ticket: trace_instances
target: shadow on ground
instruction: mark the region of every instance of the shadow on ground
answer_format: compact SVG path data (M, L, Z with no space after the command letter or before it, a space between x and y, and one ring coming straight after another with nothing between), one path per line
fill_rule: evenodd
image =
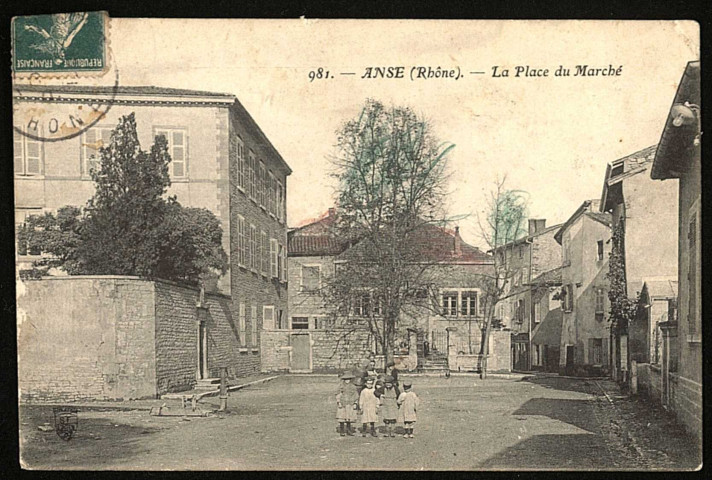
M535 469L539 470L554 469L560 469L583 470L593 468L599 469L606 464L603 458L606 454L599 438L595 435L579 434L546 434L532 436L513 445L490 457L479 464L477 468L488 469ZM564 459L561 454L562 450L567 453Z
M99 412L87 417L88 413L79 412L78 427L72 438L67 441L60 439L53 429L45 432L38 430L39 426L47 423L54 427L52 409L42 408L23 408L21 419L20 454L24 467L31 469L55 469L59 468L80 469L94 469L113 464L118 460L123 460L146 454L150 451L144 447L143 439L162 430L159 426L139 426L131 425L109 418L104 418Z
M517 381L538 385L546 388L564 391L571 391L581 393L599 393L596 389L594 379L582 377L574 379L566 377L561 377L553 375L549 376L538 376L531 375L533 376L527 376Z
M581 400L541 398L533 398L528 400L520 407L511 414L515 416L534 415L545 416L557 421L569 424L592 433L597 433L595 426L592 422L590 413L591 407L590 401L586 400Z

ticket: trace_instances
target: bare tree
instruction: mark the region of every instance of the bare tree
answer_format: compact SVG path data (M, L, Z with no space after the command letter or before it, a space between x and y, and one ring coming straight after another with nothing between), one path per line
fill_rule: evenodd
M358 117L345 123L337 133L337 154L332 160L334 175L338 182L337 202L338 220L335 234L352 245L340 259L333 277L326 280L323 292L325 302L335 308L337 317L349 323L365 323L388 361L393 358L395 335L404 312L411 305L428 305L433 281L427 273L433 263L425 257L422 233L427 226L444 225L444 202L447 191L447 157L454 145L442 143L436 139L428 122L409 108L399 107L386 107L378 101L368 100Z
M485 380L487 373L487 360L489 353L489 340L497 306L508 292L512 278L518 274L519 267L514 267L509 258L511 254L505 246L526 234L526 224L528 205L528 196L525 191L505 189L506 176L501 179L497 179L487 201L486 219L484 223L478 218L479 227L482 238L493 254L494 268L493 275L486 284L484 295L485 307L485 313L481 327L483 332L480 349L480 365L481 377Z

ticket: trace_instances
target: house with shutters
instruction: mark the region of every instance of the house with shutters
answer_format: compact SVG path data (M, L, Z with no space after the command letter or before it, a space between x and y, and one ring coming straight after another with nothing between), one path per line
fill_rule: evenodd
M560 247L553 237L561 225L546 226L546 219L529 219L527 235L494 249L493 253L500 256L500 263L508 274L508 278L504 293L496 306L496 316L511 333L511 345L512 369L522 371L531 370L535 359L531 341L533 331L543 319L539 311L535 309L533 279L546 272L561 266Z
M610 335L608 317L608 279L611 230L611 214L599 212L598 200L587 200L580 206L555 234L555 239L561 246L561 259L562 263L560 275L561 289L558 296L561 306L561 329L559 355L559 373L567 375L600 375L608 371L609 359L608 352Z
M328 305L322 292L338 267L363 255L361 242L340 239L334 230L338 213L332 208L326 214L290 231L288 235L289 275L289 318L279 326L281 331L265 332L265 337L270 339L270 346L264 352L272 369L295 371L336 371L350 367L366 358L370 352L375 352L379 363L383 361L379 345L368 329L367 318L378 318L381 312L378 302L371 297L365 285L363 297L355 299L349 312L340 311L332 305ZM479 351L481 336L483 274L491 276L493 267L491 256L463 241L457 228L453 230L425 224L414 232L412 238L418 257L429 264L427 272L436 286L431 307L413 309L403 314L396 337L396 361L403 370L416 370L431 365L446 368L447 364L454 370L473 367L472 359ZM493 332L490 347L490 370L509 370L509 332Z
M178 337L194 365L189 368L192 379L182 379L172 384L185 386L202 379L218 376L220 368L227 367L229 375L247 375L261 371L262 331L276 328L287 315L287 238L286 215L287 179L292 170L235 95L229 94L149 86L78 86L26 85L14 92L15 121L19 122L31 112L51 108L58 118L70 118L78 109L101 105L110 105L93 125L76 136L51 142L41 142L16 130L14 136L15 224L21 225L28 216L56 210L65 205L84 206L95 190L89 173L99 160L99 149L110 141L111 132L122 116L135 113L139 141L144 149L150 148L157 135L165 135L172 160L169 166L171 185L167 192L185 206L206 208L217 216L223 229L222 245L228 256L228 272L205 285L206 292L221 295L220 312L205 311L202 292L190 290L193 320L188 335ZM43 252L30 252L18 245L17 263L20 268L38 257ZM35 123L39 137L48 125Z
M690 432L698 438L702 437L702 364L703 360L702 343L701 278L701 209L701 114L700 61L691 61L686 66L663 128L661 138L655 153L649 177L659 186L667 184L672 188L676 188L677 216L677 315L672 311L663 325L662 370L650 375L650 383L656 383L663 404L670 407ZM656 227L656 231L665 231L666 235L655 235L656 239L669 236L669 232Z

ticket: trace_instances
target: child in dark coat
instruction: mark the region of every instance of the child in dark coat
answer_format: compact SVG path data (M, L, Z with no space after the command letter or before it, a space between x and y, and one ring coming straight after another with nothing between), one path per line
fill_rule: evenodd
M339 430L340 436L351 435L355 435L352 427L352 423L356 422L359 397L356 387L352 382L354 375L348 372L341 376L341 383L336 395L337 408L337 412L336 416L339 423Z
M386 431L384 437L395 437L394 429L398 413L398 407L397 402L398 396L396 393L392 377L388 376L384 378L384 387L383 392L380 397L381 405L381 415Z

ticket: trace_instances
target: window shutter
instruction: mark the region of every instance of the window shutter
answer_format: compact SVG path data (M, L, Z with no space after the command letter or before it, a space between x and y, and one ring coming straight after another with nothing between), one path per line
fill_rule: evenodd
M594 364L594 339L589 337L588 342L588 364Z
M24 151L23 136L19 133L13 129L13 141L14 163L14 173L18 174L22 174L24 172L23 159L24 155Z
M246 344L246 317L245 319L246 312L246 308L245 303L239 303L239 327L240 343L243 348Z
M251 310L251 343L253 347L257 347L257 330L258 332L257 306L252 305Z
M270 239L270 271L271 277L276 278L278 277L278 245L276 239Z

